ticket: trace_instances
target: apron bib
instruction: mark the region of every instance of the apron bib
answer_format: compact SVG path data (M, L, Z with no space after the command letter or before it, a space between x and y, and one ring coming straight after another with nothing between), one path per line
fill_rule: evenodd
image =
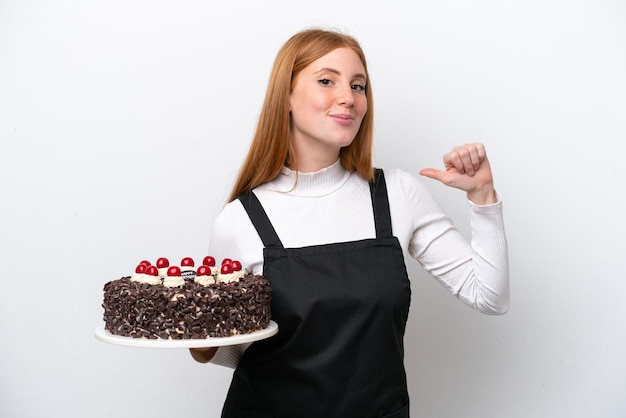
M239 199L248 213L264 244L264 275L272 287L272 318L279 326L279 331L273 338L253 343L244 353L234 374L222 414L223 418L369 418L403 418L409 416L406 378L403 361L404 349L403 340L410 302L410 286L399 241L392 234L386 187L382 170L377 170L375 180L370 184L377 238L297 248L284 248L261 204L252 192L242 195Z

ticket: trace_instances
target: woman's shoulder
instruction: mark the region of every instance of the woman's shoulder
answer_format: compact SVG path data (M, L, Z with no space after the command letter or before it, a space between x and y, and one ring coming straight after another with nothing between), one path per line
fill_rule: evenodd
M214 233L221 231L232 231L235 226L240 224L244 220L248 218L242 205L237 198L232 201L225 204L215 217L213 224Z
M431 191L422 179L407 171L399 168L383 169L388 191L388 197L392 211L399 211L403 213L416 213L420 211L432 212L442 210Z
M252 244L256 244L260 239L247 214L241 203L237 199L224 205L222 209L215 218L212 227L209 242L209 246L210 250L214 256L228 257L235 257L246 263L247 266L252 266L252 262L249 260L247 248Z
M387 182L418 181L416 177L403 169L395 167L389 168L381 167L383 168L379 168L384 172L385 178Z
M416 176L400 168L384 168L383 170L387 187L389 191L396 191L408 196L425 192L427 193L428 191L424 182Z

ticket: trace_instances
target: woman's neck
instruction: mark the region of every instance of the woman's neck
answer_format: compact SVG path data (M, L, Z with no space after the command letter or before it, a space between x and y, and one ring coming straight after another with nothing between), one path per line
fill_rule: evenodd
M316 147L308 146L304 146L297 141L294 141L293 146L295 156L294 161L289 162L287 165L290 169L303 173L312 173L317 172L333 165L339 158L340 148L327 146L320 146Z
M324 195L331 193L341 187L350 177L350 173L342 166L339 159L329 166L316 172L305 173L300 171L297 172L285 166L276 178L260 187L261 188L289 194L295 196L301 196L312 197Z

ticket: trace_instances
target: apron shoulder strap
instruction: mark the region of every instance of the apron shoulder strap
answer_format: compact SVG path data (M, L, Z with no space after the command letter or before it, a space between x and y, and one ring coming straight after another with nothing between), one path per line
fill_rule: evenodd
M283 246L261 203L253 192L249 191L239 196L238 199L242 204L258 233L265 247L274 247L283 248Z
M377 238L392 237L392 231L390 211L386 185L383 170L379 168L375 168L374 177L370 184L370 188L375 222Z

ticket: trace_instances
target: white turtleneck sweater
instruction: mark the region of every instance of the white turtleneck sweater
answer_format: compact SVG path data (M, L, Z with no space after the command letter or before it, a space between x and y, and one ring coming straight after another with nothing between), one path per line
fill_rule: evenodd
M494 204L481 206L468 201L470 213L471 241L465 240L420 180L402 170L385 170L393 233L398 239L405 253L417 260L426 270L455 296L474 309L485 314L504 314L508 309L509 297L508 257L501 200ZM347 172L338 161L331 166L315 173L297 173L284 167L277 178L253 190L264 208L284 246L290 248L375 238L375 229L369 184L357 174ZM227 257L237 259L250 271L261 275L263 268L263 244L241 203L236 200L227 204L215 220L210 239L209 253L219 260ZM211 362L234 368L247 345L221 347Z

